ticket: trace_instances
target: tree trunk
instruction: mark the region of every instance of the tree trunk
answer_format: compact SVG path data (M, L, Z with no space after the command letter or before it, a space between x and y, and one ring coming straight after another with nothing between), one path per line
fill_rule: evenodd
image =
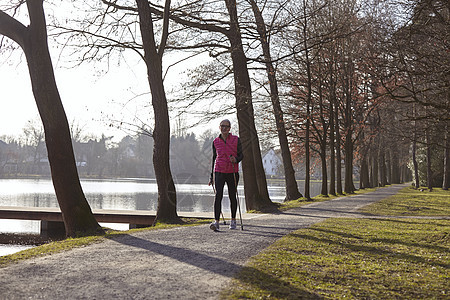
M329 117L325 115L325 106L323 102L323 90L324 80L321 76L318 81L318 98L319 118L320 120L319 129L313 121L312 125L316 133L317 138L319 143L319 153L321 160L322 176L321 195L328 196L328 185L327 162L327 136L329 124L326 123L329 122ZM320 62L319 64L319 74L325 73L322 70Z
M427 143L426 148L426 152L427 172L427 187L431 192L433 187L432 184L432 179L433 175L432 170L432 157L431 152L432 154L431 147L431 141L428 127L425 132L426 136L426 143Z
M417 148L417 125L416 121L414 121L413 126L413 132L412 151L412 159L414 171L414 184L416 189L420 188L420 184L419 171L418 164L416 156ZM416 108L414 103L413 105L413 118L417 117L416 116Z
M395 184L399 184L400 182L400 168L398 154L398 149L391 149L392 153L391 161L392 175L392 183Z
M387 180L388 184L392 183L392 152L388 147L386 155L386 166L387 172L386 170Z
M278 90L278 86L275 69L272 63L272 60L270 52L270 47L267 36L265 25L262 14L254 0L250 0L256 23L265 61L267 75L268 75L270 90L270 95L273 107L278 137L281 150L281 154L283 162L285 180L286 190L286 200L294 200L302 197L302 194L299 192L291 157L283 116L283 112L281 108Z
M345 185L344 189L345 193L353 193L355 189L353 183L353 142L352 117L351 94L351 89L350 85L351 79L349 78L351 73L349 72L347 75L345 91L346 91L345 116L345 140L344 144L345 154Z
M355 67L353 61L349 60L344 64L344 83L343 90L345 99L344 120L344 125L345 139L344 143L345 159L345 185L344 189L345 193L353 193L355 190L353 180L353 112L353 103L352 99L353 95L353 78L355 71Z
M93 215L90 207L86 199L80 183L73 150L68 122L56 84L50 55L48 50L46 26L42 1L27 1L30 20L30 25L22 32L27 35L22 37L24 42L22 46L27 59L34 97L43 123L52 179L56 195L62 213L67 237L104 232Z
M304 193L305 193L304 197L309 200L311 200L310 189L310 137L310 131L309 110L309 106L307 109L306 134L305 132L305 182Z
M258 137L254 120L254 115L250 80L247 65L247 60L243 49L237 15L236 2L232 0L225 0L226 5L230 16L230 27L228 36L231 46L231 56L234 70L235 90L236 104L239 127L239 132L242 144L244 158L242 162L245 190L244 188L246 205L247 210L262 210L274 208L274 205L270 199L268 194L267 183L263 166Z
M332 101L330 101L330 175L329 192L330 194L335 196L336 194L336 177L335 156L335 133L334 118L333 103L335 102L335 98L332 97Z
M176 209L177 205L176 190L170 168L169 157L170 133L170 124L166 97L162 75L162 52L158 53L156 46L151 12L148 1L144 0L136 0L138 8L140 27L144 49L144 56L147 69L148 81L150 86L152 97L152 104L154 111L155 124L153 132L154 145L153 152L153 161L158 190L158 202L155 222L161 221L173 223L180 222Z
M380 186L379 181L379 164L378 151L373 151L373 156L372 154L373 160L373 165L372 163L373 171L373 187L378 187Z
M385 154L384 145L383 147L384 143L383 138L382 140L383 142L380 143L379 156L379 161L380 179L380 183L382 187L386 186L387 184L386 171Z
M306 5L306 1L304 0L303 3L304 22L303 27L304 45L307 77L307 91L306 114L306 118L305 141L305 177L305 198L309 200L311 199L310 190L310 133L311 113L312 91L312 85L311 64L309 56L309 49L307 43L307 20Z
M355 190L353 183L353 152L352 131L348 129L347 128L347 132L345 142L345 190L344 188L345 193L353 193Z
M373 159L373 154L371 153L370 152L368 165L369 171L369 183L370 187L374 187L375 186L374 181L374 176Z
M338 116L338 109L337 104L334 111L335 115L335 119L334 117L335 122L336 142L336 173L337 193L339 194L343 194L342 181L342 168L341 147L341 141L340 128Z
M416 148L417 148L416 144L416 140L414 137L412 145L412 157L414 172L414 184L416 189L418 189L420 186L419 174L417 158L416 157Z
M369 171L368 166L367 159L368 158L364 157L361 159L360 176L360 189L370 188L369 177Z
M448 123L447 121L445 128L444 139L445 139L444 143L445 147L444 152L444 161L443 180L442 190L447 190L449 189L450 181L450 145L449 128Z
M328 195L328 188L327 183L328 185L327 167L326 160L327 162L326 151L326 146L324 146L320 153L321 161L322 176L321 195L329 196Z

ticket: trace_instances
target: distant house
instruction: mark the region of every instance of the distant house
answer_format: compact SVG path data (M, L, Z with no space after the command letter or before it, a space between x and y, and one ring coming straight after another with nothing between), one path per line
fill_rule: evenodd
M271 149L265 153L262 158L264 170L265 170L266 176L279 176L283 173L281 172L282 168L282 161L278 154L272 149Z
M9 145L3 141L1 139L0 142L0 178L2 174L10 174L17 173L19 168L18 164L19 160L18 154L11 150Z
M136 149L135 151L136 146L133 144L128 144L125 149L124 149L122 153L124 158L135 158L136 156Z

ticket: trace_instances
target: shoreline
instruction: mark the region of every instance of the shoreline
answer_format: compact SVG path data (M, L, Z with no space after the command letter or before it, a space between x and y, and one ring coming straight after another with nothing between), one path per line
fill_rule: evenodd
M17 233L0 233L0 245L17 245L36 246L44 244L55 241L65 239L63 238L59 239L55 238L44 238L37 234L29 234L23 233L25 234Z

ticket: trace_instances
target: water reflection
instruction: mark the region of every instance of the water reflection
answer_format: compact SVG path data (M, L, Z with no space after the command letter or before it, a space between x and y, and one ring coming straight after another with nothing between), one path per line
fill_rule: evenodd
M154 179L131 179L101 180L82 180L81 184L91 208L96 209L127 210L145 210L156 211L157 205L157 186ZM59 207L57 202L52 183L50 179L0 179L0 206L41 207ZM176 184L177 196L177 210L181 212L210 212L213 216L214 193L212 187L205 184L190 184L183 183ZM40 228L40 221L13 220L0 220L0 233L24 233L39 234ZM285 187L278 184L268 186L270 198L275 202L282 202L285 197ZM31 247L19 245L0 245L0 256L16 252ZM223 210L225 217L229 216L230 208L227 189L225 187L223 203ZM101 223L101 225L119 230L128 230L128 224L121 224ZM238 191L240 200L241 210L245 211L244 188L240 185ZM312 183L311 188L311 195L316 197L320 192L320 183ZM299 182L299 189L303 194L303 185Z
M155 211L157 207L157 186L154 179L118 179L116 180L82 180L81 184L91 208L96 209L127 210L146 210ZM43 207L58 207L51 179L0 179L0 206ZM176 184L177 196L177 211L183 212L213 212L214 193L212 187L205 184L183 184ZM0 220L0 232L39 232L39 221ZM283 202L285 195L285 186L269 186L269 194L273 202ZM240 199L241 210L245 212L245 204L243 186L239 186L238 190ZM223 203L223 210L225 214L230 211L226 188L225 189ZM311 185L311 195L314 196L320 193L320 183ZM299 183L301 193L303 188Z
M25 245L15 245L1 246L0 244L0 256L2 256L15 253L24 250L29 249L34 247L35 246Z

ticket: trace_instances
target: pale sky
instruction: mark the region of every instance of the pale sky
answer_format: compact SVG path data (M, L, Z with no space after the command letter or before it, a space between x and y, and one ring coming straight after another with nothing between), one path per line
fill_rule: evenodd
M125 51L121 55L125 56L127 60L115 61L111 60L106 74L99 64L95 66L86 64L72 69L65 68L64 57L59 60L60 50L51 46L53 42L50 37L49 46L58 88L67 117L70 124L74 123L83 128L83 135L93 134L99 136L103 133L109 136L113 135L123 137L127 133L110 127L111 120L137 123L132 119L136 116L153 126L153 112L151 106L151 99L145 64L134 51ZM20 47L11 54L0 52L0 136L7 135L19 136L29 120L40 120L33 95L25 57ZM206 54L183 62L170 69L166 76L164 84L167 93L173 89L179 87L179 83L189 79L183 71L189 68L207 62L210 58ZM44 9L49 20L49 16L58 16L66 14L76 14L80 8L73 2L54 3L45 1ZM223 115L217 119L187 131L198 135L209 129L217 131L221 118L228 118L235 122L235 115ZM30 21L24 4L16 18L26 26ZM163 58L163 64L168 65L180 59L180 53L171 55L167 51ZM190 115L185 117L184 122L186 126L194 125L197 121ZM176 112L171 112L171 128L173 133L175 128L176 118ZM216 99L220 103L214 103L216 109L220 108L222 99ZM208 109L208 104L202 103L200 107Z
M142 70L135 72L126 67L112 69L108 73L95 76L96 71L87 65L73 69L55 68L56 81L67 116L70 123L74 121L82 126L87 125L85 131L98 134L108 129L108 120L114 112L114 117L120 119L124 114L129 114L144 102L146 96L142 96L139 101L128 101L136 94L146 93L149 89L145 73L139 74ZM30 80L26 63L23 61L19 63L0 64L0 97L1 101L0 116L0 135L16 135L21 133L24 126L28 120L38 118L38 113L32 92ZM139 66L131 66L135 69L143 69ZM129 102L124 109L121 104Z
M61 68L53 61L58 89L70 124L74 122L84 127L83 134L110 135L125 136L124 132L108 126L111 120L119 120L132 121L134 115L138 114L141 118L149 120L153 115L150 103L149 86L145 66L142 61L137 60L131 66L129 60L127 65L110 65L110 70L106 73L93 66L85 65L72 69ZM32 92L30 80L26 63L23 58L17 58L12 61L0 63L0 135L20 135L28 120L40 118L38 113ZM180 71L174 70L169 73L165 83L167 90L171 89L170 84L177 84L177 78L180 78ZM207 129L209 125L198 130L201 132ZM1 55L0 59L5 59ZM154 123L150 120L150 124Z
M63 68L64 64L62 59L58 62L59 50L53 50L50 39L50 50L58 88L69 123L74 123L84 127L83 135L93 134L98 136L102 134L124 136L124 132L108 126L111 120L133 122L133 118L136 114L153 126L153 112L151 108L151 98L149 94L149 86L144 62L134 52L125 52L126 60L116 61L110 61L108 73L101 69L99 64L95 66L86 64L72 69ZM20 135L22 130L29 120L40 120L32 92L28 69L23 52L19 47L14 53L8 56L0 53L0 135ZM188 80L182 72L188 68L205 62L209 57L197 57L171 68L166 77L165 84L166 92L177 86L182 80ZM199 134L208 129L218 130L219 119L195 129L195 133ZM165 54L162 63L166 63L172 59ZM47 6L46 11L62 8L60 7ZM187 125L194 124L193 119L187 119ZM170 128L174 129L175 121L174 117ZM24 17L23 21L26 26L29 21ZM179 55L173 57L172 61L179 59ZM70 9L72 8L72 3L66 3Z

